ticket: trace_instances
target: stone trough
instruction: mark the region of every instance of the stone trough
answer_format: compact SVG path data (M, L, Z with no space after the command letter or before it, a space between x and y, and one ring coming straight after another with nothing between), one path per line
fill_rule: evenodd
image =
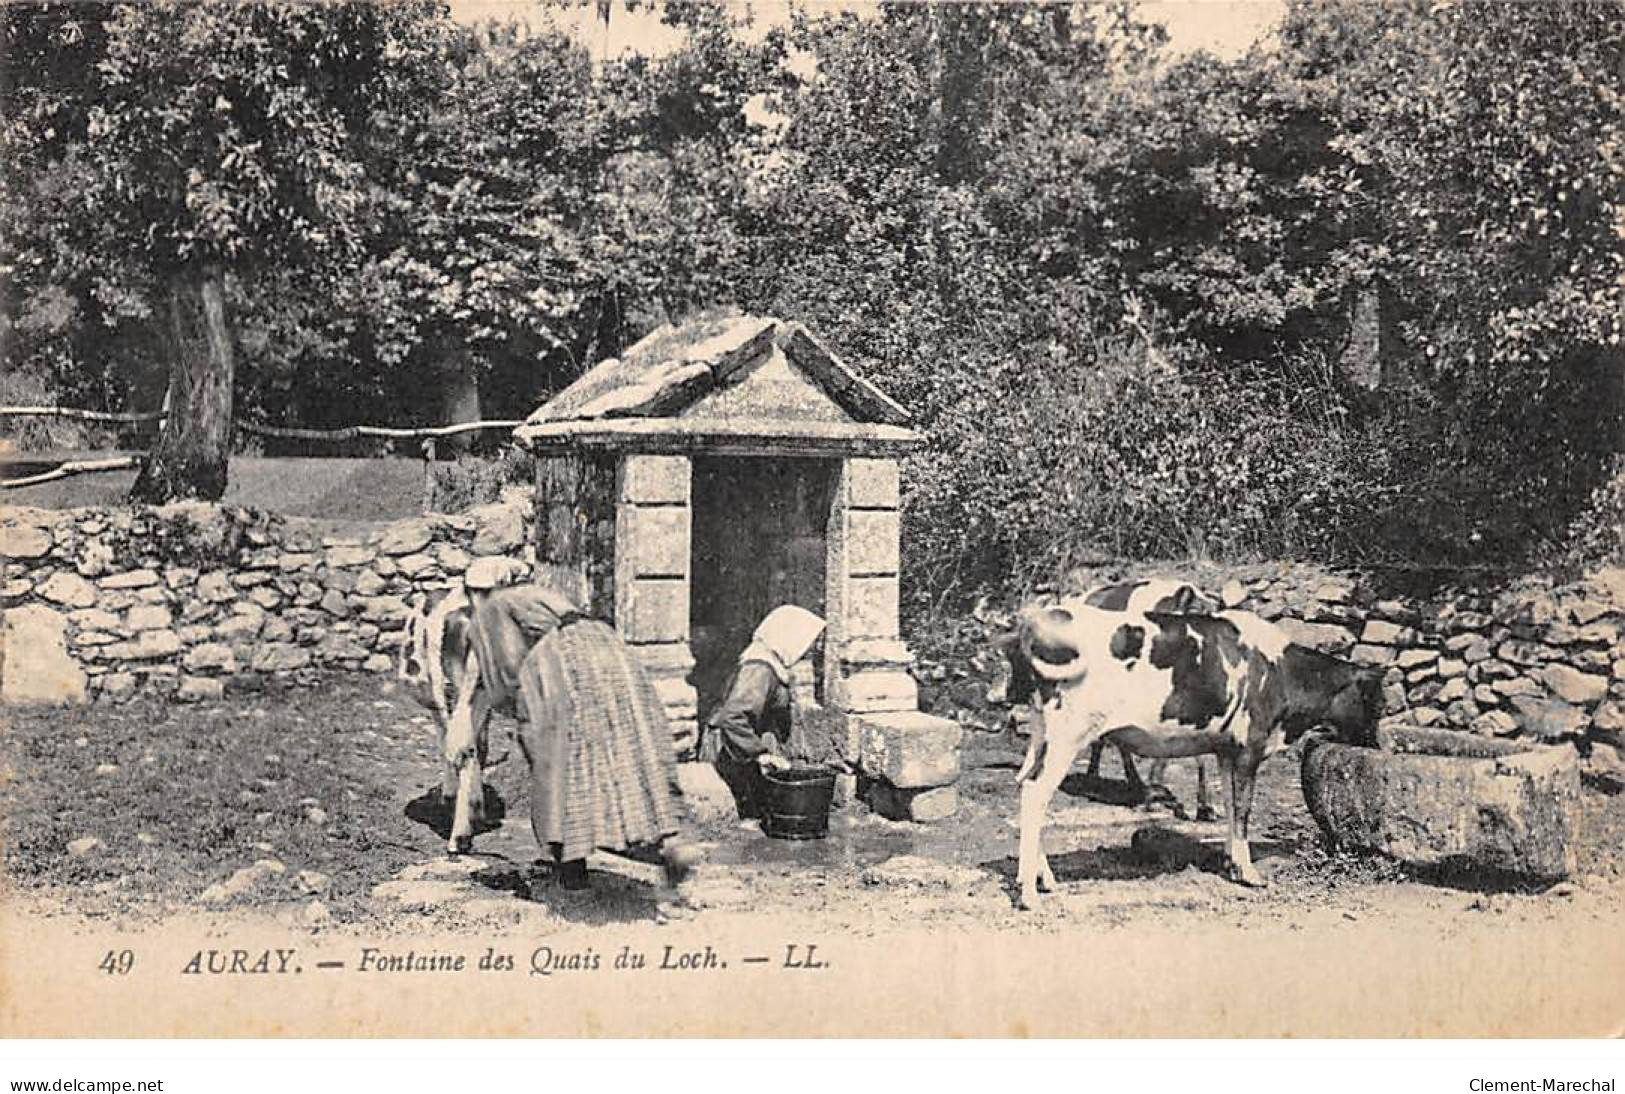
M1577 756L1571 748L1544 747L1444 730L1400 726L1388 732L1384 749L1359 748L1316 739L1305 745L1301 779L1307 805L1324 833L1336 846L1378 852L1413 866L1443 868L1479 876L1512 875L1543 882L1566 878L1575 871L1580 777Z

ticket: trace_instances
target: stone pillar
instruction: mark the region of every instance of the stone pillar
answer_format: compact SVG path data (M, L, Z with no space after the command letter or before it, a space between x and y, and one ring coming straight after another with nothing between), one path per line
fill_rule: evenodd
M918 712L918 690L909 669L913 656L901 640L899 623L900 485L897 463L891 459L851 458L844 461L835 492L828 531L827 606L829 625L825 659L825 694L830 705L849 714L847 754L857 756L869 805L890 818L922 821L944 819L956 812L961 730L955 722Z
M630 454L621 458L616 488L614 547L614 617L617 629L643 660L663 701L674 730L679 757L692 752L698 743L697 694L688 679L695 664L690 644L691 464L687 457Z
M535 548L537 580L555 585L589 608L590 613L601 618L613 618L614 602L613 580L615 517L615 464L612 457L578 453L540 455L536 460Z

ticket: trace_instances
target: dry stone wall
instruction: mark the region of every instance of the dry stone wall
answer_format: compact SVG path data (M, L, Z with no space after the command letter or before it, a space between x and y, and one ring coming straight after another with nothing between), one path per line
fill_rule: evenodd
M453 584L475 555L522 554L528 525L528 491L519 491L500 503L454 516L431 516L372 528L357 534L326 534L310 522L278 518L245 509L204 504L109 510L0 510L0 703L71 703L93 698L119 699L147 689L185 700L211 699L275 676L310 683L325 670L391 672L413 594Z
M1595 732L1613 738L1625 731L1625 569L1608 569L1562 586L1534 578L1494 591L1449 592L1425 598L1384 595L1371 575L1331 572L1305 564L1263 564L1237 567L1135 567L1133 572L1078 572L1069 583L1083 589L1107 577L1160 575L1184 578L1219 596L1227 607L1251 611L1278 623L1298 642L1384 671L1387 716L1405 724L1461 729L1498 737L1531 736L1549 740L1581 738Z

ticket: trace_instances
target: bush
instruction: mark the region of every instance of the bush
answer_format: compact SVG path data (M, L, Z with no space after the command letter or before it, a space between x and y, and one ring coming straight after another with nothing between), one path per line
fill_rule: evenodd
M454 460L436 463L431 471L432 497L429 508L433 511L447 513L459 512L471 507L499 500L503 488L508 485L530 483L532 474L532 459L519 445L505 445L496 455L459 454Z

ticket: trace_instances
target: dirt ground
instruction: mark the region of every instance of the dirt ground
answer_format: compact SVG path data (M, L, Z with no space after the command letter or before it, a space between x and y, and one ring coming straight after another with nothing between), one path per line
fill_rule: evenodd
M1129 805L1110 751L1099 779L1074 771L1052 806L1045 841L1061 886L1040 912L1014 908L1017 741L992 733L968 732L958 815L934 826L886 821L858 803L837 808L828 840L784 843L718 815L697 827L709 858L677 895L662 887L654 865L605 854L594 858L591 892L564 891L541 864L529 829L523 766L506 721L497 721L488 802L500 822L478 835L474 855L447 859L428 716L387 683L347 678L322 689L251 694L189 708L153 702L12 715L0 748L6 778L5 861L12 903L47 914L135 924L184 915L260 918L322 931L546 931L588 924L698 922L747 915L793 916L856 938L924 929L986 929L1022 933L1150 925L1302 930L1313 924L1370 922L1450 934L1479 921L1512 924L1619 916L1625 889L1625 795L1615 786L1588 782L1584 796L1586 845L1578 877L1545 890L1471 887L1459 880L1411 876L1393 864L1325 851L1300 796L1296 749L1269 760L1261 773L1252 834L1254 857L1273 884L1258 892L1231 885L1218 873L1225 824L1190 822ZM1178 800L1194 803L1194 764L1171 764L1169 779Z

